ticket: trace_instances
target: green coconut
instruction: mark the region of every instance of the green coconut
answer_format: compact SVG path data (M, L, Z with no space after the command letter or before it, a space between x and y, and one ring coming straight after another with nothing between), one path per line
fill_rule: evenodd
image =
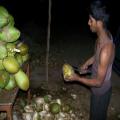
M1 28L7 25L9 21L8 18L9 14L6 8L2 6L0 6L0 28Z
M9 15L8 19L9 21L8 26L14 26L15 23L14 18L12 15Z
M50 95L46 95L43 97L45 102L48 103L52 102L51 101L51 96Z
M56 103L51 103L50 106L50 112L54 114L58 114L60 112L61 108L60 104Z
M8 54L8 56L14 56L16 52L15 50L16 46L15 44L11 43L7 43L6 46Z
M8 83L10 78L10 76L8 72L4 70L0 70L0 88L4 88Z
M29 79L26 73L21 69L16 73L14 74L17 85L21 90L27 91L29 87Z
M8 71L10 73L17 73L20 67L20 66L16 59L14 58L16 57L10 56L8 57L6 57L3 61L3 65L7 72Z
M5 15L3 16L8 17L9 15L8 11L4 6L0 6L0 14Z
M3 62L2 61L4 60L0 60L0 70L4 70L5 69L3 65Z
M16 52L15 57L18 62L21 67L23 63L23 59L21 55L22 54L17 53Z
M7 55L7 49L5 45L3 44L1 45L0 46L0 59L4 59Z
M20 51L20 54L23 55L27 54L29 49L28 45L26 43L22 42L21 42L17 45L17 49L21 50Z
M24 54L26 55L22 56L23 63L24 63L29 60L30 57L29 54Z
M7 85L5 87L6 90L11 90L15 88L16 86L16 82L14 77L11 73L9 81Z
M69 112L71 110L71 106L67 104L63 104L61 108L63 112Z
M0 33L0 41L9 42L13 42L17 40L18 40L18 39L20 36L20 31L16 28L13 26L7 26L3 28Z

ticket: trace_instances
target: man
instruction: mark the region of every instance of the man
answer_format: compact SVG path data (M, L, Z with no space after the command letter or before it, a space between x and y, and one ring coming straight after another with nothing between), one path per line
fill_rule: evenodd
M91 31L96 33L97 34L97 38L95 46L95 52L93 56L89 59L82 65L81 70L85 71L88 70L90 65L92 65L92 74L91 78L84 77L79 75L75 73L71 76L67 78L65 78L67 82L68 81L78 81L86 85L91 87L91 95L90 114L90 120L106 120L107 115L107 111L110 100L111 92L111 82L110 77L111 79L112 66L114 58L115 51L115 47L113 43L112 36L108 30L107 29L107 25L109 17L108 13L106 11L106 7L102 5L103 4L99 1L95 1L91 4L90 9L88 25L90 26L90 29Z

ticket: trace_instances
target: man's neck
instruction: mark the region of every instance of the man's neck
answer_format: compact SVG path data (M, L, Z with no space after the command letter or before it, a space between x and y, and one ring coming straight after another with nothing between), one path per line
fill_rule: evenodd
M104 43L106 39L107 41L108 37L108 31L107 30L102 28L103 29L99 29L97 32L97 34L99 42L100 42L104 41Z

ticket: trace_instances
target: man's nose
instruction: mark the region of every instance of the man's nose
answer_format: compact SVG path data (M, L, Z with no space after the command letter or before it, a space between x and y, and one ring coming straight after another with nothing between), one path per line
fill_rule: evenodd
M90 20L88 20L88 24L90 27Z

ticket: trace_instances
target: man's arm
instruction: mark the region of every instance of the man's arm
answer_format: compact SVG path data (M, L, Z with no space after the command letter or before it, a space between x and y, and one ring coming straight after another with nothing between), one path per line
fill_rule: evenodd
M98 66L97 75L95 78L90 79L83 77L78 76L80 75L74 74L71 78L70 76L69 80L75 80L80 82L86 85L91 86L97 87L101 87L102 84L104 80L108 67L112 62L114 57L114 48L113 44L109 44L107 45L101 50L99 62Z

